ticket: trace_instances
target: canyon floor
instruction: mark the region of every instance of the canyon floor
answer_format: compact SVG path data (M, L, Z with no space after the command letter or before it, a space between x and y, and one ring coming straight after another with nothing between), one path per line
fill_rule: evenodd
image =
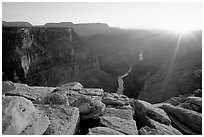
M2 134L5 135L183 135L198 135L202 134L202 90L200 89L195 90L192 94L181 95L176 97L173 97L162 103L155 104L151 104L145 101L126 97L128 96L105 92L102 89L96 88L84 88L79 82L68 83L58 87L47 87L29 86L25 84L15 83L8 81L2 81Z

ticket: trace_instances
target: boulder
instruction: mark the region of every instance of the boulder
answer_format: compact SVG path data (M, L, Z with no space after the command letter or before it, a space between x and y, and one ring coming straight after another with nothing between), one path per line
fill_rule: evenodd
M138 133L136 125L136 122L133 120L128 120L117 117L108 116L104 116L100 118L100 122L102 126L105 126L113 129L123 133L125 134L132 135L137 135Z
M139 136L140 135L157 135L157 133L155 129L151 128L150 128L147 126L143 127L138 131Z
M104 112L103 116L113 116L128 120L132 120L133 118L133 109L131 108L125 109L111 108L105 108L105 112Z
M52 104L65 105L69 105L68 101L67 101L66 97L56 92L54 92L45 97L39 100L39 98L33 103L42 104Z
M74 82L70 83L64 84L57 88L56 90L70 90L79 91L83 89L83 86L78 82Z
M188 102L196 105L202 108L202 98L200 97L188 97Z
M194 96L198 97L202 97L202 90L200 89L198 89L194 91Z
M150 127L156 130L158 136L159 135L182 135L182 133L176 129L174 128L170 125L163 124L156 121L152 119L149 119L150 125Z
M135 111L138 112L143 113L141 114L146 115L151 118L167 125L168 125L172 122L171 121L164 110L161 109L156 107L153 105L145 101L139 100L135 100Z
M120 132L107 127L96 127L94 128L89 129L89 131L88 135L126 135Z
M80 117L83 119L89 119L89 118L93 119L97 118L104 113L105 107L106 107L105 104L102 103L102 102L92 99L89 97L82 96L80 97L74 102L73 106L77 107L78 109L79 107Z
M103 103L107 105L120 106L129 105L129 98L124 95L119 95L115 93L108 93L106 92L103 97L102 100Z
M198 113L192 110L184 109L186 108L176 107L169 104L165 104L160 107L168 113L171 114L176 118L182 122L184 124L190 128L200 133L202 133L202 114L200 113Z
M58 93L65 97L70 105L73 106L74 102L80 97L85 95L83 95L78 93L78 91L68 90L64 90L56 91L55 89L55 93Z
M2 95L7 93L15 89L15 88L14 84L10 81L3 81L2 84Z
M45 132L44 134L47 135L72 135L77 133L78 132L79 124L79 112L78 108L68 106L60 105L44 105L36 104L36 107L44 112L48 117L50 121L50 125L49 126Z
M14 96L6 96L2 103L2 134L7 135L20 135L18 134L25 135L40 135L44 133L48 127L50 123L48 117L41 111L40 111L33 106L32 102L26 99L26 98Z

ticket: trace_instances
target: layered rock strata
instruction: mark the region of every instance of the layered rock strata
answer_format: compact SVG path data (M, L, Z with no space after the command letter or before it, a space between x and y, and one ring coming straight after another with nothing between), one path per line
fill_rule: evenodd
M103 91L103 89L91 88L84 88L79 82L69 83L65 84L59 87L37 87L29 86L25 84L13 83L9 81L4 81L2 95L2 133L5 135L74 135L78 134L83 135L142 135L171 135L194 134L202 134L202 101L201 97L196 97L195 94L183 95L172 98L163 103L157 104L153 104L140 100L136 100L123 95L119 95L115 93L108 93Z

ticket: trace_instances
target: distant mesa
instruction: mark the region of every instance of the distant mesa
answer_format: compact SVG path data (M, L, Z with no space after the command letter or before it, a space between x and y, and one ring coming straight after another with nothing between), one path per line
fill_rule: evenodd
M103 23L86 23L78 24L74 24L71 22L61 22L59 23L47 23L42 27L65 27L74 28L75 31L81 36L87 36L99 34L107 34L111 33L112 30L113 32L113 28L109 27L107 24Z
M47 23L43 26L48 27L68 27L81 26L94 27L94 26L97 27L108 27L106 28L110 27L106 24L104 23L83 23L75 24L71 22L61 22L59 23Z
M31 23L27 22L22 22L24 21L20 22L10 22L2 21L2 26L5 27L32 27L33 25Z
M75 25L71 22L61 22L59 23L47 23L42 26L44 27L72 27Z
M67 22L53 23L47 23L43 25L39 25L33 26L31 23L27 22L10 22L2 21L2 26L5 27L67 27L72 28L81 36L89 36L99 34L114 34L122 31L121 30L120 28L113 27L109 27L107 24L103 23L85 23L75 24L71 22Z

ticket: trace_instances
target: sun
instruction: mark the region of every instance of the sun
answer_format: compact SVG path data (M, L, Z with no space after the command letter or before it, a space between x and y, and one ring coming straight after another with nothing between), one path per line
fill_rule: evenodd
M166 30L168 30L176 34L180 35L183 34L181 35L186 35L191 34L193 30L196 30L194 28L182 26L173 26L175 27L171 27Z
M171 31L173 31L173 32L181 34L181 33L184 34L189 33L193 30L186 28L172 28Z

